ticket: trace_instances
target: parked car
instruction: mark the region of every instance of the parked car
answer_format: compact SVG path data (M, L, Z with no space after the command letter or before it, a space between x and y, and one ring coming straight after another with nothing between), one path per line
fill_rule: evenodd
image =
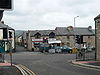
M47 52L51 53L55 53L55 49L49 49L49 51Z
M63 45L61 49L62 51L63 52L71 53L72 52L72 48L67 46L68 45L64 45L64 47Z
M61 53L62 52L62 48L60 46L56 46L55 49L56 54L57 53Z
M80 50L84 49L85 52L91 52L95 50L95 47L91 46L87 47L80 48L82 49Z
M40 52L48 52L49 48L49 45L47 44L40 44L39 49Z
M94 49L95 51L94 47L90 46L86 48L87 53L88 52L92 52Z

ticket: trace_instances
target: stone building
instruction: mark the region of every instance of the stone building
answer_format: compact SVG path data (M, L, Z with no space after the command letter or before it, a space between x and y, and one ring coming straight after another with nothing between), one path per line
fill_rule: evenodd
M82 38L80 39L82 39L81 43L82 41L81 45L82 47L85 46L90 46L95 47L95 35L94 31L91 26L87 27L88 28L79 27L75 27L75 28L71 26L67 27L56 27L55 30L40 30L28 31L26 37L27 46L28 50L32 50L32 48L35 44L42 43L43 43L43 39L46 39L54 41L61 43L56 45L60 45L60 46L64 44L65 45L67 45L73 48L74 47L78 44L75 43L76 39L75 41L75 36L81 36Z
M95 28L96 30L95 29L96 37L96 59L99 60L100 60L100 13L98 16L94 18L95 22Z
M58 27L55 29L57 33L57 39L59 39L65 44L71 47L74 47L75 45L75 36L82 36L82 39L83 43L81 44L85 45L90 46L88 45L93 46L95 46L95 41L94 32L92 28L91 27L90 25L88 28L78 27L72 28L74 27L70 26L68 27Z

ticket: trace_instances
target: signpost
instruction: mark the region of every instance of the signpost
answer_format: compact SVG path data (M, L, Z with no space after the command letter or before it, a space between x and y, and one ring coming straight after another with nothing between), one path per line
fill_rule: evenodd
M7 42L7 46L9 46L9 49L7 50L10 50L10 55L11 65L12 67L12 47L10 41L8 39L8 27L5 29L3 29L4 34L3 35L3 39L0 40L0 50L1 56L3 59L4 62L4 58L5 48L5 42ZM2 19L4 10L11 10L12 8L12 0L0 0L0 22ZM4 40L5 38L6 40L7 41ZM6 32L7 32L7 33L6 34Z

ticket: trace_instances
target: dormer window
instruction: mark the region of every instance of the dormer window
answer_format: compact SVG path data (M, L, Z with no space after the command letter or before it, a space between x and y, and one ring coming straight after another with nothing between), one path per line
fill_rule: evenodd
M55 38L55 33L51 32L49 35L49 38Z
M35 39L40 39L41 38L41 34L39 33L37 33L33 36L35 36Z

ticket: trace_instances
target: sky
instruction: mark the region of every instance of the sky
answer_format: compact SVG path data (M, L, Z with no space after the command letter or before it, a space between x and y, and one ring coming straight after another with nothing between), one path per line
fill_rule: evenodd
M96 16L100 14L100 0L13 0L13 10L11 11L4 11L4 15L2 20L8 25L16 30L49 30L47 29L51 30L55 29L57 27L63 27L74 26L74 17L78 16L80 17L75 18L75 27L85 27L92 26L92 28L95 28L95 24L94 19Z

